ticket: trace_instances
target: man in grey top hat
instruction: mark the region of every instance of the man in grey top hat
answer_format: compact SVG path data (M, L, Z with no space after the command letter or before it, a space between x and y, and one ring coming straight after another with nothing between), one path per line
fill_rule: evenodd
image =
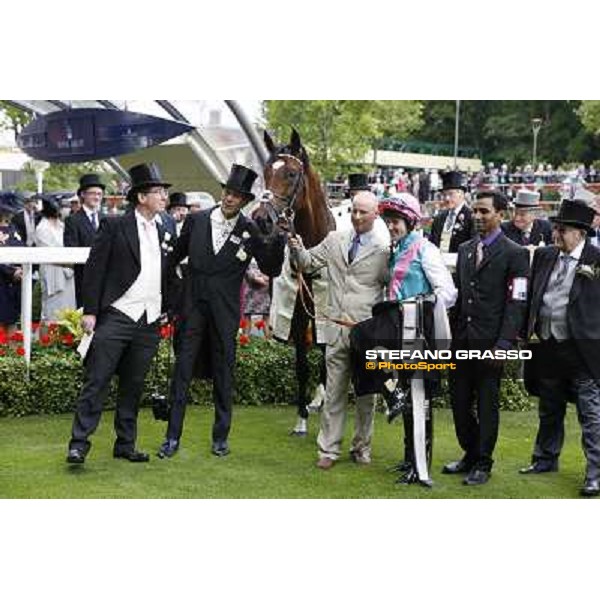
M582 442L587 464L581 495L594 496L600 494L600 362L598 358L600 351L600 250L592 245L586 238L596 211L582 201L563 201L557 216L552 218L555 245L537 249L534 255L531 272L527 325L527 339L536 334L541 343L534 345L535 388L527 387L539 397L539 426L535 442L531 465L520 470L521 474L537 474L557 470L564 437L564 419L568 400L574 398L582 431Z
M518 190L514 203L515 207L511 222L502 223L502 229L504 233L508 238L522 246L542 246L552 244L552 229L549 221L535 217L540 208L540 194L535 191L524 188Z

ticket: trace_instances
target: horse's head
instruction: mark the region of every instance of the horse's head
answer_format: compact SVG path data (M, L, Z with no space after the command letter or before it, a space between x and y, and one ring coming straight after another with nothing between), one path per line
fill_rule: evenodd
M266 130L264 134L264 140L269 153L269 157L264 172L265 190L272 195L272 202L277 212L282 213L288 212L292 213L303 207L305 192L306 176L310 168L308 156L301 142L299 133L293 128L289 144L277 146Z

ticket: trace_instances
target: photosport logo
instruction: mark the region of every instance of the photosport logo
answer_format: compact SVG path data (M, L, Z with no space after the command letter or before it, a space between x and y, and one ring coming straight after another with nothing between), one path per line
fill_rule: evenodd
M369 371L381 370L386 371L435 371L456 370L460 361L471 361L475 360L486 361L531 360L533 351L525 349L504 350L504 349L495 348L486 350L413 350L369 349L365 351L365 368Z

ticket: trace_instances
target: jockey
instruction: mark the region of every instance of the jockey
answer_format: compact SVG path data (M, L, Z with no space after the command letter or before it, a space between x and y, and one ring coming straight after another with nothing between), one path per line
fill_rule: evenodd
M446 311L456 302L457 292L450 273L444 264L442 256L438 248L422 236L419 227L422 217L418 200L409 193L400 193L379 202L379 211L388 228L391 239L389 270L389 279L386 296L388 301L401 303L403 314L403 348L410 345L407 328L414 327L424 319L433 319L435 323L425 323L423 329L434 332L436 349L444 349L449 346L450 337ZM431 485L427 472L427 464L431 459L432 430L431 423L431 390L422 377L413 377L410 383L403 382L406 387L410 386L412 408L404 402L409 391L401 386L400 380L395 381L395 385L392 389L386 384L384 395L389 404L388 422L392 421L399 412L403 413L405 437L405 459L394 470L405 473L397 483L419 483ZM422 310L422 303L416 301L420 298L433 303L433 310L429 312Z

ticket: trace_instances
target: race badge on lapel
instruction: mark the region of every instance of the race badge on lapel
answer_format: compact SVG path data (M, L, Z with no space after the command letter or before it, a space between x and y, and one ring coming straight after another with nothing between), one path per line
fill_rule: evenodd
M240 247L236 255L237 259L243 262L244 261L248 258L248 256L243 247Z

